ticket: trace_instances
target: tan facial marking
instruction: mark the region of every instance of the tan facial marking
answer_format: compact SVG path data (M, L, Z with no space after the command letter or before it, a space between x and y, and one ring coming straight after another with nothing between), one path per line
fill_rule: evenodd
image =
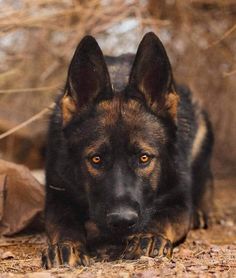
M151 161L147 163L150 163L144 167L137 168L136 171L136 172L138 176L143 177L149 179L151 187L155 191L158 185L159 171L159 167L155 158L151 158Z
M91 175L93 176L97 176L101 174L101 170L96 169L94 168L89 160L86 160L86 163L88 171L90 174Z
M115 125L115 124L118 119L120 112L120 101L118 98L114 98L116 99L101 102L98 106L98 111L103 113L103 115L100 120L101 124L104 126L111 126Z
M127 102L123 103L121 109L121 113L122 117L126 120L127 123L131 125L135 125L142 112L141 105L140 103L132 99Z
M158 183L160 175L160 168L158 164L156 168L155 169L155 170L152 171L150 175L150 183L153 190L155 191L158 185Z
M105 142L108 142L108 137L107 139L104 135L104 138L100 139L99 139L91 144L91 145L85 148L84 153L84 157L90 156L92 154L96 154L98 149L103 145L107 143Z
M147 143L145 142L141 139L137 140L135 140L132 142L133 144L138 146L142 151L144 153L152 154L157 155L157 150L151 146Z
M83 155L86 162L87 168L89 173L93 176L97 176L101 174L101 170L99 169L94 168L93 163L95 164L99 164L100 163L102 159L99 154L96 154L97 152L102 145L106 144L106 143L108 140L106 137L95 142L91 145L86 148ZM96 155L94 155L91 157L92 154L94 154Z

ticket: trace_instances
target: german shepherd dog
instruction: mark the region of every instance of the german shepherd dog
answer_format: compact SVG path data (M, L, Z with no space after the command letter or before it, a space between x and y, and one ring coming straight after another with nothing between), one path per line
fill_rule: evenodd
M136 55L126 54L119 57L104 57L95 39L90 36L84 37L77 47L69 67L67 80L63 94L58 99L50 121L46 173L46 206L45 211L46 227L49 243L42 256L43 265L47 268L60 265L89 265L91 256L98 253L102 245L113 246L107 254L127 259L138 258L143 255L152 257L161 256L171 257L173 246L184 240L190 228L206 227L212 200L212 177L210 167L213 139L210 123L205 112L201 109L198 103L193 101L189 90L185 87L177 86L173 78L171 67L167 54L159 38L153 33L147 33L141 41ZM115 255L114 246L119 250Z

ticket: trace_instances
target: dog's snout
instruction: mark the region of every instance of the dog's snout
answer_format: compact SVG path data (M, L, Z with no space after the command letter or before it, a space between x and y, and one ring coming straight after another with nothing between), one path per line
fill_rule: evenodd
M115 211L107 214L107 223L110 228L114 230L118 230L129 229L134 228L137 223L138 219L138 215L135 211L126 209L128 210L119 211Z

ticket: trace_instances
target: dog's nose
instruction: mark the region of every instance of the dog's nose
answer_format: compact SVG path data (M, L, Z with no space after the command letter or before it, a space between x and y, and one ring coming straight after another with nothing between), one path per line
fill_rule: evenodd
M110 228L114 230L121 230L134 228L137 223L138 219L138 214L134 211L130 210L127 210L123 211L118 211L112 212L107 214L107 223Z

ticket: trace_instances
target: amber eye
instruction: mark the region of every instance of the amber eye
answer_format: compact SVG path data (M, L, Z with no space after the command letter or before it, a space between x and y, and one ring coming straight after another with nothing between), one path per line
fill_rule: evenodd
M101 162L102 161L100 156L96 155L97 156L93 156L91 159L91 161L95 164L100 164Z
M144 154L140 156L139 159L140 163L146 163L150 160L150 156L146 154Z

